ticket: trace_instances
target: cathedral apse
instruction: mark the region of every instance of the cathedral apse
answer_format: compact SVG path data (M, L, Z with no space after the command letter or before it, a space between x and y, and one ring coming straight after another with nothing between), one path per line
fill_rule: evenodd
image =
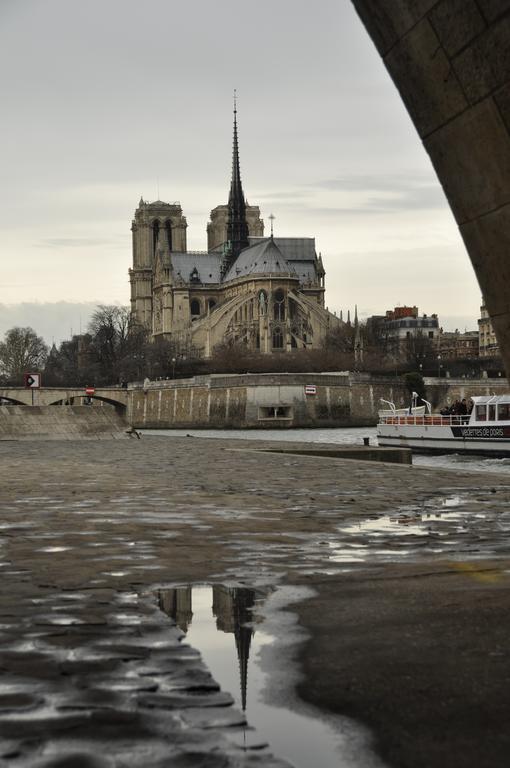
M132 321L146 328L153 340L162 339L172 341L181 352L192 356L211 357L217 346L241 344L249 350L263 354L281 354L300 349L316 349L322 347L327 333L343 322L324 307L325 273L321 255L317 255L314 237L274 237L272 220L270 237L264 236L264 224L258 206L247 204L241 181L236 104L234 104L232 174L227 204L217 206L211 212L207 230L208 251L188 251L186 239L187 223L180 202L149 202L141 198L132 223L133 247L133 266L129 271L131 290L131 309Z

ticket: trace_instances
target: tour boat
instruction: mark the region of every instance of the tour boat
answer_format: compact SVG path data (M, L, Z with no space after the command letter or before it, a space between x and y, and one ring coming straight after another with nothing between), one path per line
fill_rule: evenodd
M377 432L379 446L390 446L407 447L418 452L457 453L468 453L498 457L510 456L510 394L497 396L472 396L473 406L471 414L461 415L444 415L432 413L431 405L425 401L427 412L422 414L415 413L412 407L402 414L403 409L388 409L379 412L379 420Z

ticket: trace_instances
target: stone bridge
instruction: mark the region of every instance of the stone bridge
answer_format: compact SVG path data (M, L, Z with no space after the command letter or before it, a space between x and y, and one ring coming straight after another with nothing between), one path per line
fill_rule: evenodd
M507 371L510 375L510 164L510 0L352 0L400 93L446 194L472 262L501 348Z
M6 404L5 400L13 404L43 406L71 404L78 405L83 404L88 397L84 388L50 388L42 387L38 389L34 389L19 387L0 388L0 403ZM121 387L104 387L96 388L94 394L90 396L92 400L100 401L114 406L119 409L125 410L128 403L128 393L126 389Z

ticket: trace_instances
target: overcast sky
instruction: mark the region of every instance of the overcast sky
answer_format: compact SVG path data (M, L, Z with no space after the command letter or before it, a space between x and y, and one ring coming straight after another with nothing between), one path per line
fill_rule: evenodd
M86 319L84 307L99 303L129 303L128 269L131 265L131 220L141 195L148 200L180 201L188 221L188 249L205 249L208 211L227 200L230 179L233 89L237 88L241 169L244 190L250 204L260 204L264 219L273 211L276 236L314 236L326 268L326 303L332 311L357 306L361 315L380 313L398 304L415 304L425 313L437 312L444 327L476 328L480 299L479 288L454 221L427 157L394 86L349 0L266 0L250 3L239 0L86 0L0 0L0 53L2 178L0 200L1 305L66 302L46 313L59 318L59 329L40 327L38 332L64 339ZM15 314L23 308L0 307L0 332Z

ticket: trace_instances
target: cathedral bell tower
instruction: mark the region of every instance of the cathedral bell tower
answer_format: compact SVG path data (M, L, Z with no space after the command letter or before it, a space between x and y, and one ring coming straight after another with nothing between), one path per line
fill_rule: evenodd
M131 315L132 321L152 331L153 321L153 282L158 242L164 244L169 252L186 252L186 233L187 223L180 203L166 203L162 201L148 202L141 198L132 223L133 268L129 270L131 289Z
M234 93L234 121L233 144L232 174L228 205L227 232L227 242L221 269L221 276L224 277L243 249L249 246L249 231L246 213L246 203L242 187L240 171L238 144L236 97Z

